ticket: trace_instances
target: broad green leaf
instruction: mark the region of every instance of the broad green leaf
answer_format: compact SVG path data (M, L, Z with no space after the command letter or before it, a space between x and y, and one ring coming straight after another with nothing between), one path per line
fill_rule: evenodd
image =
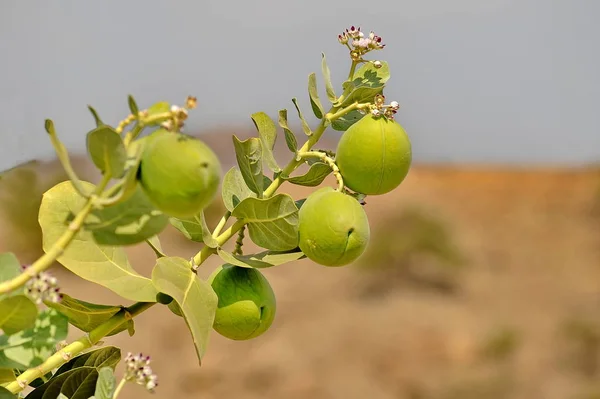
M174 301L173 301L166 306L171 310L171 312L178 316L183 317L184 317L183 312L180 306Z
M325 112L319 98L318 93L316 75L315 73L310 73L308 80L308 89L311 105L313 112L318 119L322 119Z
M54 374L54 378L61 374L68 372L70 370L82 367L92 367L98 370L105 367L110 367L113 371L117 365L121 360L121 351L119 348L112 346L108 346L96 350L90 351L75 357L60 367Z
M233 134L233 141L235 149L236 157L242 176L249 189L261 197L263 193L262 178L263 173L262 168L262 147L260 139L256 138L251 138L241 141Z
M27 397L29 399L53 399L58 397L61 393L71 399L87 399L94 395L99 373L97 369L93 367L80 367L61 374L51 379L47 382L32 391Z
M121 137L114 129L107 125L103 125L94 129L87 134L87 146L88 152L92 160L99 170L105 173L109 173L112 177L119 177L123 174L127 157L127 153Z
M282 128L284 132L286 143L289 150L296 154L298 147L296 138L294 134L289 128L287 118L287 109L283 109L279 111L279 124Z
M99 374L96 384L94 395L94 399L112 399L116 388L116 379L114 375L114 370L109 367L104 367L98 370Z
M119 306L101 305L87 302L73 298L69 295L63 294L62 299L59 303L45 302L46 306L56 310L68 318L70 324L85 332L90 332L95 328L102 324L115 315L123 308ZM114 335L126 329L126 325L122 325L107 336Z
M322 53L322 73L324 80L326 88L327 97L332 104L336 102L337 98L333 87L331 79L330 70L327 64L325 55L326 54Z
M12 253L2 253L0 256L0 282L8 281L16 277L21 274L21 266L19 261L17 257ZM22 294L25 290L22 288L15 290L3 295L8 296L13 296Z
M351 126L365 116L365 114L358 110L353 110L332 122L332 129L339 131L345 131Z
M13 369L9 368L0 368L0 384L11 383L9 382L15 381L16 377L14 372ZM1 399L1 394L0 397Z
M129 95L128 98L128 103L131 114L135 116L137 119L137 117L139 113L139 109L137 104L135 100L132 95Z
M219 248L217 251L222 260L230 264L242 267L259 268L268 268L304 258L305 256L298 248L290 251L266 251L255 254L245 255L238 255L230 253Z
M202 242L206 245L212 248L216 248L218 245L217 241L213 237L208 227L204 216L204 212L200 212L200 213L190 218L184 219L171 218L170 221L172 225L189 239L196 242Z
M12 394L9 390L5 388L0 386L0 399L17 399L17 395Z
M85 280L91 281L103 286L131 301L154 302L157 294L151 280L138 274L130 264L124 248L111 246L103 246L96 243L92 232L82 230L77 233L76 237L57 260L62 265ZM39 219L43 234L43 248L47 253L68 228L68 220L82 209L84 205L84 199L77 194L69 182L63 182L53 187L44 194L40 208Z
M262 152L264 160L272 171L277 173L281 170L276 161L273 154L273 150L277 136L276 126L269 116L263 112L253 113L251 117L259 134L259 138L262 145Z
M207 282L200 279L191 269L188 261L178 257L166 257L158 259L152 273L152 278L157 290L172 297L179 306L192 336L200 365L205 353L210 333L213 325L218 299L211 286Z
M349 105L355 102L372 102L375 96L383 91L385 84L390 76L388 63L382 60L382 67L378 69L374 67L372 63L366 63L356 71L354 79L350 82L344 82L343 87L344 87L343 100L339 103L334 104L337 108Z
M304 132L307 136L311 136L312 132L308 123L305 119L301 111L296 98L293 98L292 101L297 111L299 119L301 120L302 127Z
M317 162L312 164L306 174L299 176L286 178L286 180L293 184L312 187L320 185L328 175L332 173L331 167L325 163L321 162Z
M37 305L25 295L17 295L15 296L7 297L0 301L0 329L2 329L6 335L12 335L27 329L32 328L35 324L38 313Z
M238 204L245 199L251 197L256 197L256 194L251 191L246 184L242 175L242 174L238 168L234 166L224 176L222 184L222 196L224 205L229 211L233 211Z
M87 218L84 227L93 234L94 241L100 245L124 246L137 244L163 231L169 222L169 217L154 207L141 187L137 186L132 196L124 201L108 207L94 210Z
M278 251L284 251L296 248L298 245L298 209L295 204L293 199L287 194L278 194L267 199L248 198L242 201L235 209L231 215L248 223L249 236L253 242L263 248Z
M94 119L97 127L103 126L105 125L99 116L97 112L92 106L88 105L88 108Z
M152 117L160 114L164 114L169 113L171 106L168 102L162 101L154 104L147 109L148 113L148 117ZM169 116L159 118L150 123L147 123L146 126L156 126L168 120Z
M68 331L68 319L53 309L50 309L40 312L34 327L10 336L0 335L0 367L7 368L12 368L22 370L37 366L54 353L56 344L62 340L66 339Z

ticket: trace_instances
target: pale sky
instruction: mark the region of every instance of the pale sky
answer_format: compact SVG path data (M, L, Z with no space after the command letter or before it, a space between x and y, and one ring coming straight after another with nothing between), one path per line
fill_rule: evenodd
M388 47L372 56L390 62L391 76L385 96L402 104L398 119L412 138L416 162L551 164L576 165L600 160L600 23L600 0L458 0L332 1L316 0L290 1L161 1L153 0L86 2L70 0L55 2L5 0L0 6L0 170L34 158L52 158L53 150L43 128L45 118L52 118L65 145L73 152L85 150L85 133L95 126L86 106L91 103L107 122L115 123L128 113L126 96L133 93L142 108L160 100L180 102L190 93L200 100L188 123L188 131L195 132L226 125L253 128L249 115L260 110L276 118L279 108L293 110L292 97L298 97L306 115L311 115L306 86L308 73L315 72L321 85L320 54L325 51L337 86L348 73L347 51L335 40L339 32L353 24L381 35Z

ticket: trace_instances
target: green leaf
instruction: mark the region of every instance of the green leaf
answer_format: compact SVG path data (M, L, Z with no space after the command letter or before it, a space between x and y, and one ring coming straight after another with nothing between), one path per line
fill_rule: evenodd
M156 235L146 240L147 243L155 253L158 259L159 258L165 256L166 256L162 248L161 243L159 237Z
M172 225L189 239L196 242L202 242L206 245L212 248L216 248L218 244L215 238L213 238L205 219L204 212L200 212L200 213L192 217L185 219L170 218L170 221Z
M104 367L98 370L99 375L96 384L94 395L94 399L112 399L116 388L116 379L114 375L114 370L109 367Z
M135 116L137 118L139 113L139 109L137 104L135 100L132 95L129 95L128 98L128 103L131 114Z
M11 393L9 390L5 388L0 386L0 399L17 399L17 396Z
M44 361L55 352L55 347L58 342L66 339L68 331L68 319L53 309L50 309L40 312L33 328L31 328L10 336L0 335L0 367L5 368L12 368L22 370L37 366Z
M17 295L15 296L8 297L0 301L0 329L2 329L6 335L12 335L29 328L32 328L35 324L38 313L37 305L25 295Z
M279 251L284 251L296 248L298 245L298 209L295 204L293 199L287 194L278 194L267 199L248 198L242 201L235 209L232 213L233 216L242 220L247 223L250 237L253 242L263 248Z
M92 106L88 105L88 108L92 115L95 121L97 127L100 127L105 125L99 116L97 112Z
M308 90L312 109L314 114L318 119L322 119L325 112L319 98L318 93L316 75L315 73L310 73L308 81Z
M249 189L261 197L263 193L262 148L261 141L257 138L251 138L241 141L233 134L233 141L235 149L236 157L242 176Z
M384 87L390 76L388 62L382 61L382 68L375 68L372 63L366 63L356 71L354 79L350 82L344 82L343 87L344 87L343 100L339 103L333 104L337 107L341 107L349 105L355 102L372 102L375 96L383 91Z
M303 175L295 177L289 177L285 179L290 182L297 185L313 187L320 185L328 175L332 173L331 167L325 163L321 162L316 162L311 165L307 173Z
M305 258L305 255L297 248L290 251L266 251L255 254L247 255L238 255L230 253L219 248L217 252L223 261L236 266L255 268L267 268L280 265L289 262Z
M302 205L303 205L307 198L303 198L305 199L296 200L295 203L298 209L300 209Z
M57 260L62 265L85 280L92 281L109 289L128 300L146 302L154 302L157 294L151 280L138 274L129 263L124 247L103 246L96 243L92 232L81 230ZM77 194L70 182L62 182L47 191L43 196L39 214L39 220L43 235L43 249L47 253L68 228L69 220L71 216L77 213L83 208L85 200Z
M127 160L125 166L125 171L121 180L124 186L124 192L119 202L125 201L135 194L138 187L138 171L146 142L144 138L131 141L127 149Z
M301 121L303 130L304 132L307 136L311 136L312 132L309 125L305 119L300 109L296 98L293 98L292 101L298 113L298 115Z
M330 70L327 64L325 55L326 54L322 53L322 73L326 87L326 91L328 99L332 104L336 102L337 98L335 93L331 79Z
M55 373L53 377L54 378L73 369L84 367L92 367L98 370L105 367L110 367L113 371L121 359L121 351L118 347L110 346L95 350L90 351L75 357L60 367Z
M358 110L353 110L332 122L332 128L337 131L345 131L351 126L365 116L365 113Z
M104 173L108 173L114 177L119 177L123 174L127 157L127 152L120 135L113 129L107 125L103 125L94 129L87 134L87 148L91 158L95 165Z
M269 168L276 173L281 170L276 161L273 154L273 150L277 136L276 126L268 115L263 112L256 112L251 117L259 134L259 138L262 145L262 155Z
M79 329L85 332L89 332L103 323L121 311L122 307L120 306L101 305L87 302L73 298L66 294L62 294L62 300L57 303L46 301L46 306L56 310L68 318L69 323ZM122 325L107 336L114 335L126 329L126 325Z
M132 196L125 200L114 205L94 210L88 217L84 226L88 231L92 232L95 242L100 245L108 245L121 246L137 244L163 231L169 222L169 217L154 207L141 187L137 186Z
M0 368L0 384L10 383L11 382L16 380L16 377L14 372L13 369L9 368ZM0 398L2 398L1 394Z
M227 172L223 178L222 187L222 196L224 205L229 211L233 211L238 204L245 199L251 197L256 197L256 194L251 191L246 184L242 175L242 174L238 168L234 166Z
M2 253L0 256L0 282L8 281L16 277L21 274L21 265L17 257L12 253ZM9 297L22 294L24 292L24 288L19 288L21 289L14 290L4 295Z
M294 134L289 128L287 118L287 109L283 109L279 111L279 124L283 129L287 146L293 153L297 152L298 147L296 138Z
M148 113L148 117L153 117L159 114L165 114L170 112L171 105L168 102L162 101L154 104L147 109ZM165 116L167 117L160 118L150 123L146 123L146 126L157 126L168 120L170 116Z
M62 393L61 392L57 398L58 399L70 399L67 396Z
M207 282L202 280L191 270L189 262L182 258L176 257L159 258L152 273L152 278L157 290L172 297L179 306L192 336L200 364L206 350L209 336L213 325L218 299L211 286Z
M61 374L51 379L28 394L27 399L44 399L57 398L61 393L71 399L87 399L95 393L95 389L99 374L97 369L93 367L80 367Z

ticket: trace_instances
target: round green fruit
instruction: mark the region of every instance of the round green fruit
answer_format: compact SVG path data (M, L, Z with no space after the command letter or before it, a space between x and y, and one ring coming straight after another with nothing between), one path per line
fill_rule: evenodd
M208 280L218 297L218 303L213 326L214 330L225 337L234 340L248 340L259 336L266 332L272 324L276 311L276 302L275 295L268 281L257 269L241 267L226 264L217 268L211 275Z
M412 161L412 152L411 143L407 134L401 125L392 119L383 116L375 117L369 113L347 129L339 141L336 153L336 161L346 186L356 192L368 195L379 195L388 193L400 185L408 174Z
M160 129L147 137L140 164L138 177L142 187L150 200L157 209L170 216L180 218L190 217L198 213L208 205L215 197L221 178L221 166L218 158L211 148L199 139L179 133L175 133Z
M368 244L370 237L370 228L367 216L363 208L356 199L331 187L324 187L312 193L303 204L299 211L299 247L308 258L321 265L328 266L342 266L352 263L362 255Z

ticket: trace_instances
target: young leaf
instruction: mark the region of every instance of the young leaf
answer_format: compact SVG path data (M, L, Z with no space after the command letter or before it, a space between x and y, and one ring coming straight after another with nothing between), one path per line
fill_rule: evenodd
M73 369L84 367L92 367L98 370L107 367L114 370L121 359L121 350L117 347L111 346L107 346L99 349L90 351L75 357L64 364L54 373L53 378L54 378Z
M54 353L56 344L60 341L66 339L68 331L68 319L53 309L40 312L33 328L31 328L10 336L0 335L0 367L5 368L10 368L22 370L37 366Z
M26 295L17 295L15 296L7 297L0 301L0 329L2 329L6 335L12 335L24 330L31 328L35 325L36 319L38 314L38 310L36 304L30 300Z
M298 246L298 210L292 198L286 194L278 194L267 199L248 198L242 201L232 212L232 216L242 220L247 223L250 237L254 243L264 248L279 251L284 251L293 249Z
M255 268L267 268L280 265L289 262L305 258L305 256L298 248L290 251L266 251L255 254L247 255L238 255L230 253L219 248L217 252L223 261L236 266Z
M208 340L213 325L218 299L211 286L207 282L200 279L191 269L188 261L178 257L166 257L158 259L152 273L152 280L158 291L171 296L181 309L184 318L192 335L198 358L200 364L205 353Z
M94 129L87 134L87 146L88 152L94 164L104 173L108 173L114 177L119 177L123 174L127 157L127 152L120 135L115 130L108 126L104 125Z
M157 102L147 109L148 113L148 117L152 117L161 114L165 114L169 113L171 107L168 102L163 101L161 102ZM147 123L146 126L157 126L169 119L169 116L165 116L165 117L157 119L150 123Z
M276 126L268 115L263 112L253 113L251 117L259 134L259 138L262 145L262 154L267 165L272 171L277 173L281 170L276 161L273 154L273 150L276 140L277 135Z
M304 132L307 136L311 136L312 132L309 125L305 119L300 109L296 98L293 98L292 101L298 113L298 115L301 121L303 130Z
M129 95L128 98L128 103L131 114L135 116L137 118L139 113L139 109L135 100L132 95Z
M332 122L332 128L337 131L345 131L351 126L365 116L365 114L358 110L353 110Z
M88 105L88 108L92 115L95 121L97 127L100 127L105 125L99 116L97 112L92 106Z
M94 210L86 220L84 227L91 232L96 243L100 245L107 245L124 246L137 244L163 231L169 222L169 217L155 208L146 195L141 187L137 186L131 196L124 201L108 207Z
M285 178L289 182L297 185L313 187L320 185L328 175L332 173L332 170L330 166L322 162L316 162L311 165L307 173L301 176Z
M322 53L322 73L326 87L326 91L328 99L332 104L336 102L337 98L335 93L331 79L330 71L326 61L325 53Z
M233 134L233 141L235 149L236 157L242 176L247 186L261 198L263 193L262 177L263 173L262 168L262 146L260 140L257 138L251 138L241 141Z
M383 91L384 87L390 76L388 62L382 61L382 68L375 68L372 63L366 63L356 71L354 79L350 82L343 83L344 90L343 99L340 103L333 104L337 107L343 107L351 104L355 102L372 102L375 96Z
M315 73L310 73L308 81L308 89L311 105L313 112L318 119L322 119L325 112L319 98L318 93L316 75Z
M115 315L123 308L119 306L114 306L94 304L73 298L66 294L62 294L62 299L59 303L44 301L45 305L59 312L68 318L69 323L79 329L85 332L89 332ZM126 325L122 325L107 336L114 335L126 329Z
M27 399L37 399L56 398L61 394L71 399L87 399L94 394L97 380L99 374L97 369L93 367L80 367L61 374L51 379L47 382L35 389L27 395Z
M283 129L287 146L291 152L296 153L298 148L296 138L293 132L289 128L287 118L287 109L283 109L279 111L279 124Z
M229 211L233 211L240 202L249 197L257 197L248 187L245 182L241 172L238 168L234 166L224 176L222 184L222 197L224 205Z
M0 399L17 399L17 395L12 394L9 390L1 386L0 387Z
M74 273L86 280L94 282L111 290L124 298L132 301L155 302L157 292L150 279L142 276L135 271L129 262L124 247L103 246L96 243L92 232L81 230L76 237L57 260L61 264ZM39 220L43 235L43 249L47 253L68 228L70 216L79 212L83 208L85 200L77 194L70 182L62 182L50 189L43 195L39 215Z
M98 370L99 375L96 384L94 395L94 399L112 399L116 388L116 379L114 375L114 370L109 367L103 367Z
M197 242L202 242L206 245L212 248L216 248L218 245L217 241L213 238L205 220L204 212L200 212L199 214L187 219L170 218L170 223L178 230L186 236L189 240Z

